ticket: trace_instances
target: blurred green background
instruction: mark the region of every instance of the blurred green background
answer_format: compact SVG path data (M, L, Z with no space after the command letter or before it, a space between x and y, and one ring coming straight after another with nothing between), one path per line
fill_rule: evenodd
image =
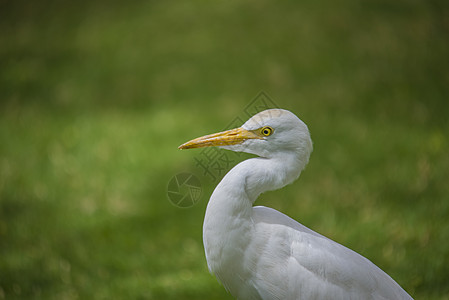
M280 190L264 194L258 203L283 211L300 222L366 256L393 277L416 299L449 299L449 5L446 0L286 1L104 1L42 1L0 0L0 299L232 299L208 271L202 247L202 221L207 201L216 183L206 178L194 163L199 151L179 151L176 146L192 138L220 130L241 113L260 91L266 91L277 105L297 113L310 127L315 148L308 166L296 183ZM187 209L176 208L167 200L167 184L175 174L185 171L197 174L204 188L199 204Z

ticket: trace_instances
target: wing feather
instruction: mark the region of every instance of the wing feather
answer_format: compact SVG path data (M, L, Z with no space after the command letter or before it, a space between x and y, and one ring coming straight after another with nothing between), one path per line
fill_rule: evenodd
M256 239L251 242L247 250L247 255L254 254L256 258L253 264L255 269L253 280L258 291L263 299L315 299L412 299L393 279L370 261L357 253L317 233L287 216L271 208L258 206L253 208L253 220Z

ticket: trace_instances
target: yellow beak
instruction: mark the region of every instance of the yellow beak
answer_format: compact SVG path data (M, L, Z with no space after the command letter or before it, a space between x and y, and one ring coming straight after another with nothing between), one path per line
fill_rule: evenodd
M200 137L187 142L183 144L178 147L180 149L186 149L206 147L217 146L223 146L240 144L246 140L251 139L264 139L252 131L247 130L240 127L241 128L237 128L221 132Z

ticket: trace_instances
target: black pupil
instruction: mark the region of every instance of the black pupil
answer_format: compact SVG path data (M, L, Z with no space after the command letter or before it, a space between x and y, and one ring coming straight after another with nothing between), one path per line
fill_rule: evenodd
M269 130L267 129L265 129L264 132L264 134L269 134Z

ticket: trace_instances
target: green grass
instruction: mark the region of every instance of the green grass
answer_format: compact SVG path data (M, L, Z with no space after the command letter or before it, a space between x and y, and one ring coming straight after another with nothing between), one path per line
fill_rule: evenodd
M449 48L448 5L443 1L312 1L272 3L267 1L247 1L212 3L201 1L186 3L177 1L124 3L97 0L72 2L38 1L0 1L0 299L232 299L208 272L202 246L201 229L206 203L216 183L203 176L195 161L200 151L179 151L176 146L192 138L222 129L237 116L244 118L244 109L262 89L280 106L298 114L310 127L315 147L310 162L299 181L283 189L262 195L258 203L279 209L304 224L366 256L392 276L416 299L449 299L449 120ZM200 202L190 209L178 209L167 200L167 185L172 176L185 171L197 174L204 188Z

